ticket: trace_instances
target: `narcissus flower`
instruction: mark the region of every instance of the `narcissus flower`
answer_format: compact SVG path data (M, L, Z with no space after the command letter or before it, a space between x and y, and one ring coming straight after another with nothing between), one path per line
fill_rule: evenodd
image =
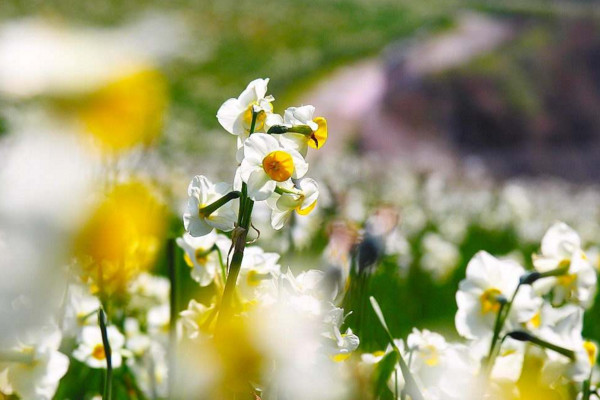
M224 236L218 235L213 230L206 235L199 237L194 237L187 232L181 238L177 238L176 243L185 251L184 258L185 262L191 269L191 277L202 286L207 286L211 284L219 272L220 265L219 254L216 250L215 246L221 245L219 248L221 252L226 254L230 241Z
M559 269L565 269L563 273L558 276L541 279L535 283L534 287L540 292L545 294L551 291L553 296L552 301L554 305L559 305L566 301L570 301L580 305L585 308L590 307L593 301L596 289L597 277L594 269L581 248L581 241L578 234L566 224L559 222L550 227L542 239L540 255L534 256L533 261L535 269L541 273Z
M496 317L503 304L509 301L515 292L520 278L525 272L524 268L515 262L508 260L500 260L483 251L474 256L467 266L466 279L460 282L459 289L456 295L458 309L455 319L456 327L459 334L469 339L491 339ZM541 299L535 297L530 286L522 286L516 296L505 325L510 326L528 321L533 317L539 308Z
M36 399L49 400L53 398L60 380L66 374L69 364L69 358L58 351L61 341L61 334L56 326L49 326L41 329L25 338L15 350L25 358L30 357L29 361L8 363L7 379L11 389L23 399Z
M184 226L191 236L196 237L204 236L211 232L214 228L224 231L229 231L233 230L237 217L234 205L232 201L226 203L216 210L207 215L202 210L202 209L218 200L231 191L231 185L224 183L220 183L214 184L204 176L195 176L188 187L188 193L189 197L186 211L183 215Z
M297 179L302 178L308 169L308 165L299 152L293 149L285 148L274 138L267 134L261 133L257 133L250 136L244 144L244 157L241 163L240 170L240 174L243 181L247 183L248 187L248 196L253 200L258 201L265 200L274 192L278 182L284 182L291 178Z
M91 295L87 287L74 284L69 286L65 304L64 315L62 323L62 330L67 335L75 336L83 326L90 325L97 325L97 311L100 307L100 302L97 297Z
M265 286L273 278L279 276L281 267L278 263L280 257L278 253L265 252L260 246L251 246L246 248L244 255L238 280L238 287L244 299L249 300L254 300L260 291L266 292Z
M192 299L189 303L187 309L180 312L181 320L184 331L187 337L191 339L195 339L199 336L201 332L208 332L213 324L215 324L217 312L215 304L213 304L209 307Z
M78 360L85 363L92 368L107 368L106 356L101 333L100 328L96 326L87 326L82 329L79 346L73 351L73 357ZM119 332L117 328L112 325L107 328L107 335L111 350L111 359L113 368L117 368L121 366L123 356L129 353L124 347L125 339L123 335Z
M272 211L271 218L271 224L273 228L277 230L282 228L294 211L301 215L307 215L315 208L319 194L317 182L310 178L304 178L294 182L290 181L283 182L277 186L273 195L269 198L267 202Z
M315 149L319 149L325 144L328 135L326 118L320 117L314 117L315 107L310 104L305 106L288 108L285 112L283 118L277 114L272 114L267 117L267 126L272 127L276 130L281 130L286 131L279 138L285 146L298 150L301 154L305 156L309 146Z
M227 100L220 108L217 113L217 119L224 129L230 133L236 135L246 135L250 132L253 116L253 112L257 114L254 128L254 132L262 132L267 115L272 112L272 107L271 103L275 98L266 95L269 79L256 79L248 84L247 88L242 92L238 98L232 98Z

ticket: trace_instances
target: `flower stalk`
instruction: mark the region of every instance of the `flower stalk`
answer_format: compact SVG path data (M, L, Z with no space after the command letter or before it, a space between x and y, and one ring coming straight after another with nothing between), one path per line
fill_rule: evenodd
M102 341L106 360L106 373L105 378L103 395L103 399L107 400L111 400L112 396L112 378L113 374L112 367L111 350L107 332L107 324L106 315L103 309L101 307L98 311L98 319L102 337Z
M238 225L234 230L232 236L233 255L230 264L221 302L221 309L217 321L217 327L220 327L231 316L233 305L234 294L238 276L240 271L246 244L246 239L251 222L251 216L254 203L247 195L247 185L244 181L242 184L242 192L238 192L240 198L238 218ZM252 120L249 135L253 134L255 127L258 113L253 110Z

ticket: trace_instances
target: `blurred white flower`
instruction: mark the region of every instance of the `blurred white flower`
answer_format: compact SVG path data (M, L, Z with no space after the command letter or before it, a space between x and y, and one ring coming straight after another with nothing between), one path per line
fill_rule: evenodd
M517 382L521 375L525 354L525 350L526 344L507 337L503 342L498 354L494 361L494 364L491 373L491 379L498 381L504 381Z
M78 360L85 363L92 368L107 368L106 356L100 328L96 326L87 326L82 329L78 346L73 352L73 357ZM108 341L110 345L111 353L111 359L113 368L119 368L122 363L123 356L127 356L131 354L124 348L125 341L125 337L120 333L116 327L111 325L107 327L107 331Z
M150 274L146 272L142 272L128 285L128 293L131 295L128 306L134 310L147 310L155 306L169 303L170 283L167 278Z
M61 342L62 336L57 327L52 325L24 335L21 339L20 343L14 350L26 357L31 357L27 362L13 362L8 364L7 375L7 380L13 392L17 393L24 400L32 399L49 400L53 398L61 378L66 374L69 364L69 358L58 351Z
M73 336L77 335L84 326L89 325L97 326L98 322L98 311L101 305L97 297L91 295L88 288L82 285L74 284L70 284L67 289L68 290L64 312L64 316L62 324L62 328L64 335Z
M0 232L0 274L4 277L0 282L0 324L4 333L0 337L0 345L7 339L36 326L58 308L62 299L66 282L63 273L64 266L70 264L73 237L82 224L89 209L89 199L94 196L95 181L94 174L95 163L86 153L78 141L67 134L40 130L39 132L17 132L0 140ZM28 302L27 310L16 310L11 305L18 298L26 298Z
M422 239L421 245L423 252L421 260L421 265L426 271L430 272L433 278L439 281L443 281L450 276L457 266L460 259L460 253L455 244L446 241L437 234L429 232Z
M125 319L124 325L124 329L126 340L126 348L131 351L132 355L135 357L140 357L144 355L149 348L151 343L150 337L142 332L141 333L139 321L137 319L129 317Z
M184 331L187 337L191 339L197 339L201 332L209 332L212 323L214 323L217 312L216 305L207 306L192 299L189 303L187 309L180 312L181 320Z
M167 341L170 325L170 304L164 304L152 308L148 311L147 316L148 332L155 340L159 340L163 342Z
M541 273L565 267L566 271L559 276L541 279L535 283L535 289L541 293L552 292L552 301L554 305L559 305L566 301L570 301L587 308L592 305L596 291L597 276L595 270L581 248L581 242L578 234L566 224L559 222L550 227L542 239L541 254L533 257L533 262L536 269Z
M184 45L188 35L185 23L175 15L163 15L149 14L138 20L118 28L72 28L53 21L31 18L17 20L4 24L0 28L0 92L13 97L30 97L42 94L75 94L88 92L104 85L118 76L125 75L148 65L148 63L173 57Z

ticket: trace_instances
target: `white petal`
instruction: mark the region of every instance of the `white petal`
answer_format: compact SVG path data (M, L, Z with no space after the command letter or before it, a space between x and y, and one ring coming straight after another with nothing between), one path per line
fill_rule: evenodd
M239 117L246 109L242 106L241 106L239 100L234 98L231 98L226 101L219 109L217 113L217 118L222 127L229 133L234 134L234 126L235 122Z
M255 133L246 140L244 144L244 160L247 160L255 165L262 165L262 162L265 156L274 151L278 150L280 147L278 141L269 134L261 133Z
M271 216L271 225L273 229L278 230L282 228L287 222L292 213L292 211L291 210L285 211L281 211L273 210Z
M301 178L305 175L308 170L308 164L299 152L295 150L287 150L293 160L294 164L294 171L291 178L297 179Z
M248 190L248 195L252 200L257 201L266 200L274 191L276 186L276 182L270 179L268 175L261 169L255 171L251 173L247 182Z

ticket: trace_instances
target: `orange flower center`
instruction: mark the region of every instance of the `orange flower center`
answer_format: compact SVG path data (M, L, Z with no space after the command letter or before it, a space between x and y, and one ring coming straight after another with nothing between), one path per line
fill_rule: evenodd
M281 151L275 151L268 154L263 160L263 169L268 176L275 181L282 182L290 178L294 169L294 165L292 157L287 152Z
M94 348L92 352L92 357L98 360L104 360L106 357L103 345L101 344L97 344Z

